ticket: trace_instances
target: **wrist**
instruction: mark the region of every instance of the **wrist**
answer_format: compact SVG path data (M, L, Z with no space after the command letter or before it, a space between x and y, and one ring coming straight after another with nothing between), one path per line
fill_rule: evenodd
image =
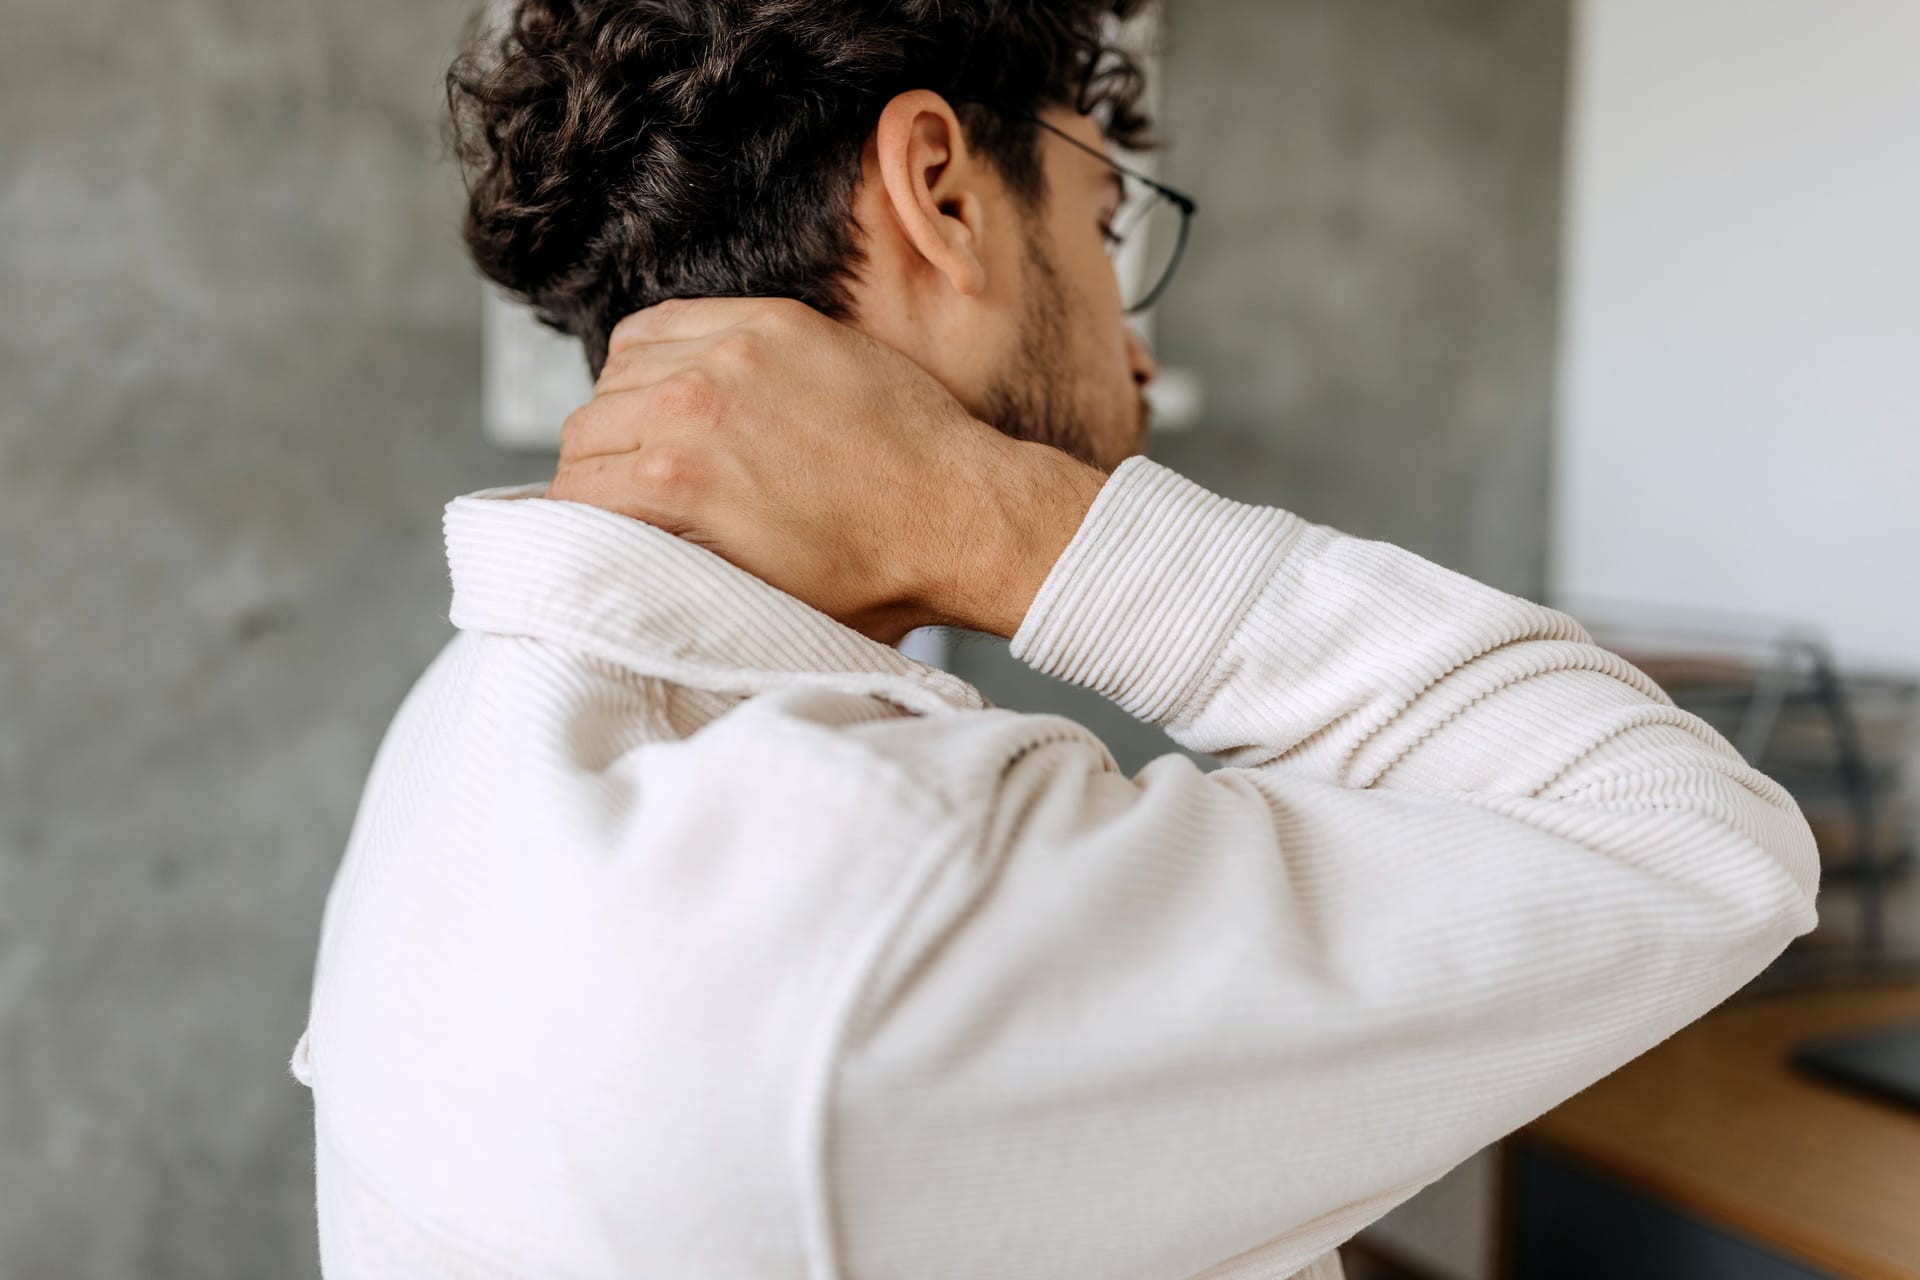
M1009 638L1017 631L1045 579L1082 523L1109 475L1052 446L1010 439L995 431L992 448L971 485L956 487L978 495L968 510L959 514L954 545L963 551L952 557L942 599L933 606L942 623Z

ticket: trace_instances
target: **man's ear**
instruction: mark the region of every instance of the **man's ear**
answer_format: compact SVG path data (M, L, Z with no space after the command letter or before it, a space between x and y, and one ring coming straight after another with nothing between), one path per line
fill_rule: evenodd
M985 291L987 274L982 247L986 205L980 189L988 174L980 156L969 148L953 107L940 95L928 90L912 90L895 96L882 111L874 133L878 167L886 199L903 235L921 257L962 295L973 296Z

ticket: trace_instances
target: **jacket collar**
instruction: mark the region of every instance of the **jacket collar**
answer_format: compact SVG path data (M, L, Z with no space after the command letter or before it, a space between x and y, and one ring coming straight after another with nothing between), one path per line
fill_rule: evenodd
M453 596L449 618L459 629L538 638L588 652L645 675L712 690L752 694L783 687L810 685L877 696L913 712L933 713L990 706L969 683L856 632L704 548L644 522L580 503L548 499L544 481L476 490L446 503L443 525Z

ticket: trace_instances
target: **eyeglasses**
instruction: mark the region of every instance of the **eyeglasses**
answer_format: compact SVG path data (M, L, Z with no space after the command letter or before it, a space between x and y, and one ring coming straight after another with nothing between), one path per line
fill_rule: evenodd
M1186 247L1191 220L1197 206L1192 197L1113 161L1104 153L1027 111L987 99L962 99L983 105L1053 133L1074 147L1098 159L1121 177L1123 199L1113 221L1102 230L1121 285L1123 311L1135 315L1150 308L1164 291Z

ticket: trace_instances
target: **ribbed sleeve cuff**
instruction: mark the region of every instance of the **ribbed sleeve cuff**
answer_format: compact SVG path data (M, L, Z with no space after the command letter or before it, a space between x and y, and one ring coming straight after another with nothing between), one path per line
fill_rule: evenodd
M1306 522L1291 511L1230 501L1144 455L1121 462L1097 495L1081 525L1043 583L1010 644L1013 656L1043 673L1097 691L1137 718L1163 726L1177 718L1261 588L1269 579Z

